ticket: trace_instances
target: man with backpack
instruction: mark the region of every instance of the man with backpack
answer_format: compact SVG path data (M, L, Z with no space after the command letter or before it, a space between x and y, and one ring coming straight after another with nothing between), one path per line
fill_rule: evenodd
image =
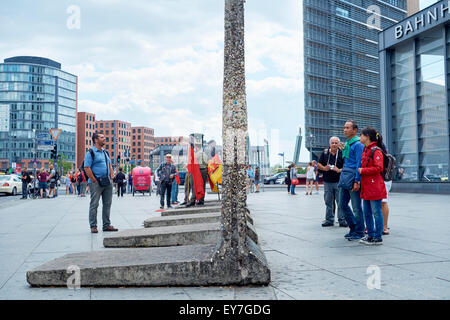
M112 193L113 189L112 185L113 175L113 171L111 162L108 152L102 148L105 144L105 136L96 132L92 135L92 140L94 145L86 154L82 166L89 178L88 182L90 187L90 194L89 221L91 229L91 233L98 233L97 224L97 213L100 197L102 198L103 207L102 208L102 213L103 231L107 232L112 231L119 231L110 224L110 215L112 200Z
M156 174L159 178L160 182L160 201L161 209L164 209L164 197L166 193L167 195L166 200L167 204L167 208L171 208L171 192L173 180L177 172L175 167L172 162L172 157L170 153L165 156L165 163L161 163L156 172Z

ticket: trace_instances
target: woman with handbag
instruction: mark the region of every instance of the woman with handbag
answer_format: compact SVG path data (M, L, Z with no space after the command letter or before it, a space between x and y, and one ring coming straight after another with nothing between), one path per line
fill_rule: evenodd
M370 127L367 127L361 131L360 142L365 145L362 156L361 162L361 166L358 170L361 176L361 191L360 196L363 201L363 213L368 235L361 239L360 242L367 245L378 245L382 244L383 221L381 206L381 201L386 198L386 189L383 177L382 178L383 166L382 137L376 130Z
M290 178L291 182L291 195L296 195L295 190L295 188L298 183L297 172L297 168L296 170L295 165L294 163L290 163L292 164L288 167L290 168L289 173Z

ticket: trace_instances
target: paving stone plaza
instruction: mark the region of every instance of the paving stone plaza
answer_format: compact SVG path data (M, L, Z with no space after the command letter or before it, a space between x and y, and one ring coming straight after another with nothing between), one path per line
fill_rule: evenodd
M32 287L27 283L26 272L51 260L71 253L116 250L120 249L103 247L103 237L112 235L105 233L91 234L88 222L89 197L83 198L61 195L54 199L32 200L23 201L10 197L0 197L0 299L73 299L92 300L115 299L158 299L167 300L212 299L216 300L231 299L281 300L306 299L450 299L450 235L448 228L450 217L446 208L450 199L449 195L390 193L390 235L384 237L384 244L380 246L366 246L343 239L348 228L332 227L324 228L320 226L324 216L323 189L319 195L305 196L300 187L296 196L289 196L284 188L266 188L264 192L248 194L248 205L260 246L266 257L271 273L271 283L267 286L158 287L114 288L84 287L80 289L56 288L49 287L39 288ZM114 197L111 215L112 224L120 230L142 228L145 220L161 216L158 199L154 196L132 196L128 194L121 198ZM208 194L207 200L215 200L217 196ZM101 207L98 218L101 220Z

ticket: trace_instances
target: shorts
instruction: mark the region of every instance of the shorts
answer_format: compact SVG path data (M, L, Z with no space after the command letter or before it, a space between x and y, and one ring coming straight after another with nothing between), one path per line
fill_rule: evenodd
M254 184L259 184L260 182L260 180L254 180Z
M39 188L42 189L47 189L48 187L47 182L39 182Z
M308 182L312 182L316 180L313 178L307 178L306 181Z
M56 185L56 182L51 182L50 185L50 189L54 189Z
M386 191L387 196L384 200L383 198L381 202L386 203L388 202L388 195L392 186L392 181L385 181Z
M315 180L314 178L314 182L319 182L319 174L317 174Z

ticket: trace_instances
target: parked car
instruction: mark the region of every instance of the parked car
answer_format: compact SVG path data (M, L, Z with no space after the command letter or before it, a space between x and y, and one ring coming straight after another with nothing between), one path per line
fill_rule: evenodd
M1 176L0 177L0 193L6 193L14 195L21 194L22 192L22 182L18 175L3 175Z
M286 176L286 172L282 172L269 177L264 178L264 184L282 184L284 183L284 180ZM281 183L280 182L281 180Z

